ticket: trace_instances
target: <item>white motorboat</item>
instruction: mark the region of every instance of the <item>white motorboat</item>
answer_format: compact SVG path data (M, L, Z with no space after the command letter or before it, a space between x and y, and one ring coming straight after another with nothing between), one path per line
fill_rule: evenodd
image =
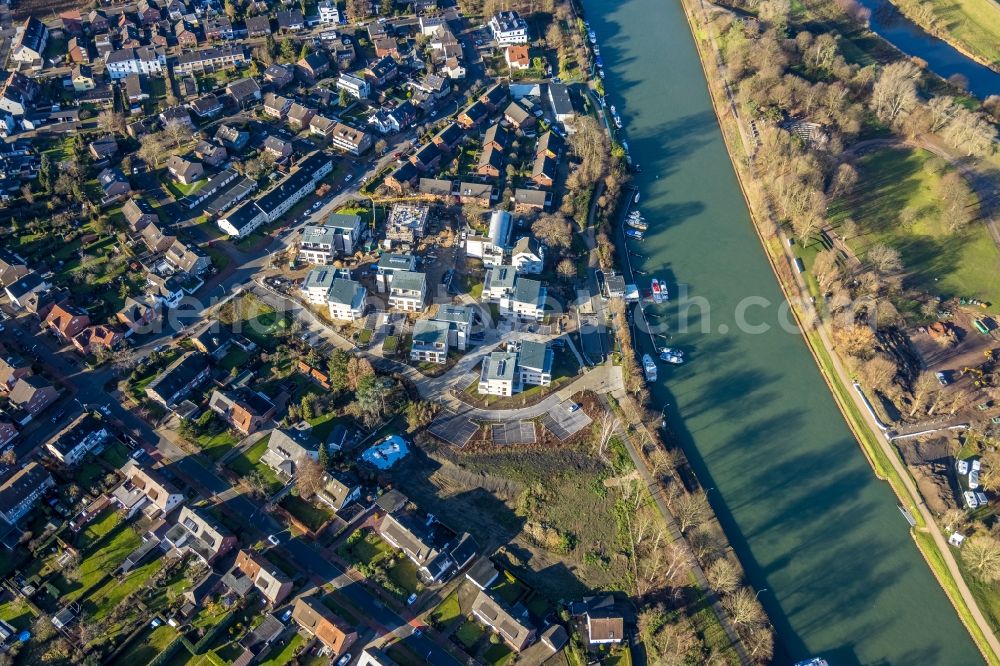
M643 363L643 368L646 379L650 382L655 382L657 378L657 367L655 362L649 354L645 354L642 359Z
M672 364L679 365L684 363L683 351L667 347L660 348L659 358L662 360Z

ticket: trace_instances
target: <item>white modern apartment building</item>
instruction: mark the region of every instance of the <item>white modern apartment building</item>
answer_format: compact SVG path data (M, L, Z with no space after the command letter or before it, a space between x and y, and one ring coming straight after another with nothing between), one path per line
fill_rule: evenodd
M361 77L346 73L339 76L336 85L339 90L345 90L350 95L357 99L367 99L371 93L371 87L368 81Z
M353 214L339 214L335 213L328 216L322 226L310 225L304 228L300 239L299 258L308 263L318 265L331 264L335 258L353 254L358 244L362 230L362 222L360 216Z
M166 64L166 58L164 54L158 53L152 49L144 47L122 49L109 53L106 60L106 70L109 77L115 80L122 79L133 73L144 75L157 75L162 74L163 68Z
M446 363L448 352L449 323L426 319L420 319L414 324L410 357L413 361L425 361L440 364Z
M309 304L321 306L326 304L328 299L328 294L335 281L337 271L333 268L322 267L313 269L307 274L300 288L304 300Z
M389 286L389 293L388 306L408 312L418 312L423 311L427 288L425 274L412 271L400 271L395 273Z
M496 13L489 23L489 27L497 44L503 46L514 44L524 44L528 42L527 25L516 11L504 11Z
M318 4L319 19L321 24L328 25L340 23L340 16L337 3L332 0L324 0Z
M337 277L328 291L327 298L330 316L335 320L344 321L355 321L363 317L367 304L367 291L365 287L356 281Z

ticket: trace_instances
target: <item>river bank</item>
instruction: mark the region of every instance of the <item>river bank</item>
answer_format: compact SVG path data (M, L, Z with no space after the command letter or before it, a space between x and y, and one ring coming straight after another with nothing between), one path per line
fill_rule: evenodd
M701 0L681 0L696 44L716 115L754 227L778 283L805 338L809 349L838 407L877 476L887 481L900 502L915 514L917 524L911 534L918 549L987 662L993 664L1000 664L1000 645L976 603L943 536L905 468L889 442L879 436L877 426L858 403L858 396L848 388L851 378L834 351L826 327L810 302L805 281L793 270L794 256L778 232L778 226L757 190L747 186L756 179L746 129L739 115L739 110L729 91L728 84L712 85L726 80L718 66L719 58L714 42L705 32L705 24L698 20L707 11ZM741 146L734 145L734 138L739 138Z

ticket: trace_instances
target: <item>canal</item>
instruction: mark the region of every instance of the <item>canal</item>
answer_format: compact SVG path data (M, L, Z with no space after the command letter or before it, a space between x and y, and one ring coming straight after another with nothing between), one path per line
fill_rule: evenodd
M705 487L729 538L777 630L776 664L822 654L835 666L855 664L981 664L978 652L915 546L888 484L877 480L837 408L801 337L780 328L782 295L753 229L712 109L695 48L678 0L583 0L588 17L601 45L609 100L623 116L633 159L644 168L635 180L642 194L639 207L651 225L645 241L632 246L646 256L637 260L645 289L651 276L667 280L673 300L660 311L673 328L671 344L683 348L689 361L678 368L661 363L655 393ZM687 321L687 332L678 331L680 321Z

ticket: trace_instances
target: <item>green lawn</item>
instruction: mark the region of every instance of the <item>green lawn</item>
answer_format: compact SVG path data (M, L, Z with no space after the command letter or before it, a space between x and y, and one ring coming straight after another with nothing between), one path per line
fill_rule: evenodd
M197 437L195 441L203 453L213 460L217 460L227 453L238 443L238 439L229 430L225 430L214 435L205 434Z
M981 220L972 220L965 229L949 232L942 217L937 186L941 179L940 162L927 151L884 149L865 156L858 164L859 178L857 187L848 195L833 202L830 208L831 218L837 224L850 217L859 225L859 237L847 239L852 248L863 257L866 249L875 243L885 243L899 250L907 274L906 283L914 288L937 295L974 297L992 303L994 309L1000 308L1000 254ZM908 230L900 222L900 213L907 209L915 211L915 218Z
M270 436L265 436L255 443L248 449L235 456L227 462L227 466L241 477L246 476L255 470L259 472L267 484L269 493L274 493L281 489L284 485L275 472L265 464L260 462L261 456L266 452Z
M300 496L289 493L281 500L280 505L304 525L314 532L318 531L324 524L334 517L334 513L326 506L304 500Z
M161 560L155 560L130 571L121 581L114 578L109 579L106 583L89 595L83 604L89 615L95 622L105 617L128 596L143 586L149 578L161 568L163 564Z
M80 533L77 540L77 546L82 550L87 548L96 541L112 531L121 521L121 516L114 507L106 509L86 526Z
M273 646L265 661L260 662L261 666L283 666L291 662L296 649L303 644L304 638L299 634L295 634L288 640L282 644Z
M21 598L16 598L8 601L0 605L0 619L12 625L15 629L20 630L28 629L34 620L34 616L25 602Z
M178 635L177 630L168 625L164 624L154 629L149 629L133 641L129 648L123 653L118 658L114 663L124 666L136 664L147 664L163 651L168 645L176 639Z
M180 183L171 177L165 176L162 181L168 190L178 199L189 195L201 189L206 183L208 179L202 179L189 184Z
M109 531L110 537L96 544L92 541L89 548L83 551L82 560L77 569L75 581L70 581L62 577L58 585L63 593L62 602L74 601L107 574L111 574L124 560L130 553L141 545L141 539L131 528L123 524L118 524Z
M483 658L489 663L499 666L506 666L514 661L515 656L509 647L502 643L498 644L492 645L483 652Z
M238 368L242 369L250 358L252 354L234 346L219 362L219 366L230 372L234 368Z
M442 626L448 625L452 622L461 617L461 609L458 598L457 590L455 590L444 599L435 609L430 616L432 620Z
M119 468L123 466L127 461L129 456L129 452L126 446L120 442L116 441L111 445L106 446L100 456L108 463Z
M929 3L925 6L931 11L922 11L922 4L916 0L902 0L896 3L907 15L936 34L940 34L957 43L970 52L996 65L1000 65L1000 6L992 0L956 0L946 3ZM928 20L933 16L933 24Z
M477 622L473 620L468 620L454 632L453 637L464 646L469 649L473 648L485 634L485 629Z

